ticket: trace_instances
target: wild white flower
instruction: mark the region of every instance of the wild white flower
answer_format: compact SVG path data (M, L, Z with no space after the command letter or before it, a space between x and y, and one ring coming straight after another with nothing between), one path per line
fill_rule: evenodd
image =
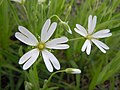
M80 74L81 72L81 70L79 69L72 68L68 68L64 71L67 73L74 74Z
M10 0L16 2L21 3L21 4L25 2L25 0Z
M105 29L98 31L94 33L95 25L96 27L97 18L95 15L92 20L92 15L90 15L88 19L88 31L82 26L80 24L76 24L76 28L73 29L79 34L85 37L86 39L85 43L83 45L81 50L84 52L86 49L86 53L89 55L91 51L91 48L92 42L104 53L106 53L106 50L110 49L109 48L107 45L102 42L98 40L98 38L102 38L109 37L113 34L109 32L111 31L109 29Z
M57 23L55 22L54 21L51 25L51 22L49 18L48 21L47 19L42 29L41 33L41 37L40 41L37 40L35 36L24 27L23 26L19 26L18 28L20 32L16 32L15 35L16 38L22 42L28 45L33 46L36 48L34 49L33 49L28 52L21 57L19 61L19 64L24 64L23 67L24 70L28 69L36 60L38 57L40 53L42 53L43 59L46 66L49 71L51 72L53 71L53 67L54 65L55 69L59 70L60 69L60 65L58 60L57 59L52 53L47 50L47 48L52 49L68 49L69 47L69 45L63 43L65 43L69 40L68 39L67 37L56 38L52 40L48 41L49 38L51 37L55 30L57 26Z

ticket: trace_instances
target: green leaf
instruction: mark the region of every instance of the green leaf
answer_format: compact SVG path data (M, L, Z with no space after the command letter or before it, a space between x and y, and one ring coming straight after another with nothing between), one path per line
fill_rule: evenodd
M105 66L101 72L98 77L97 84L103 83L103 82L111 77L120 70L120 51L119 51L114 58L115 59L111 59L113 60Z

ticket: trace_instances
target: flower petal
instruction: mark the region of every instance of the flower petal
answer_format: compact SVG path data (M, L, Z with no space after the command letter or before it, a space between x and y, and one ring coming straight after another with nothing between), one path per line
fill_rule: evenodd
M91 51L91 44L90 40L86 40L82 47L81 51L84 52L86 49L86 53L89 55Z
M38 49L34 49L30 51L25 54L20 58L19 63L20 64L26 63L23 65L23 69L26 70L27 69L35 62L39 55L39 50Z
M102 38L109 37L113 34L112 33L109 33L105 34L101 34L100 36L100 33L97 37L97 35L91 35L95 38Z
M89 15L88 20L88 33L90 34L91 33L92 25L92 15Z
M34 53L35 49L33 49L29 51L22 56L19 61L19 64L22 64L26 62Z
M73 29L79 34L85 37L86 35L87 37L87 32L85 28L79 24L76 24L76 27L78 27Z
M91 34L93 32L96 26L97 18L97 16L94 16L93 19L92 23L92 27Z
M92 15L90 15L88 19L88 33L91 34L92 34L96 26L97 18L95 15L92 20Z
M46 35L48 30L51 23L51 20L49 19L47 19L42 28L41 35L41 41L44 41Z
M28 45L32 46L36 46L38 42L38 41L34 35L25 28L23 26L19 26L18 28L20 32L16 32L15 35L16 38L22 42Z
M100 41L95 39L92 39L92 42L104 53L105 53L107 52L103 49L107 49L106 50L110 48L107 46L107 45Z
M52 40L47 42L46 45L47 48L54 49L68 49L69 47L69 45L65 44L61 44L67 42L68 40L68 38L66 37L62 37L60 38L56 38Z
M66 43L68 40L68 38L63 36L63 37L53 39L50 41L46 42L46 45L58 44L62 43Z
M109 29L106 29L98 31L95 33L109 33L111 31Z
M87 46L86 53L89 55L91 51L91 42L89 41Z
M47 33L45 42L51 37L55 30L57 26L57 23L55 22L53 22L50 27Z
M49 58L46 52L46 50L43 50L42 53L43 59L46 66L48 70L48 71L53 72L53 68L51 62L50 63Z
M69 47L69 45L65 44L55 44L51 45L47 45L46 47L50 49L68 49Z
M105 49L109 49L109 47L107 45L100 41L96 39L91 39L96 42L102 47Z
M102 38L109 37L113 34L108 32L110 32L110 30L108 29L104 29L106 30L101 30L93 34L92 37L97 38Z
M51 26L49 26L49 29L48 26L46 25L46 22L44 26L46 26L45 30L44 29L42 30L43 31L43 33L41 33L41 40L42 42L46 42L52 35L53 34L57 26L57 23L55 22L52 23ZM47 21L49 23L50 21L49 20ZM44 33L44 35L42 35ZM44 31L43 30L44 30Z
M32 46L36 46L37 44L33 42L28 38L26 36L19 32L16 32L15 35L16 38L22 42L28 45Z
M24 27L23 26L19 26L18 28L20 32L24 35L30 40L34 43L37 44L38 42L38 41L34 35L28 30Z
M51 62L55 68L55 69L59 70L60 68L60 64L56 57L51 53L47 50L45 50L43 51L47 54L48 58Z
M87 39L84 43L81 50L83 52L86 50L89 40Z

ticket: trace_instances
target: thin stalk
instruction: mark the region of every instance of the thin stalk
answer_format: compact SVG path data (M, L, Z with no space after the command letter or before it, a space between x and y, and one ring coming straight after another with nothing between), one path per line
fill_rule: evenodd
M56 17L61 23L64 23L64 21L63 21L56 15L52 15L50 18Z
M60 22L61 23L67 26L68 30L67 30L71 35L72 33L70 26L69 27L68 22L62 20L56 15L52 15L50 18L56 17Z
M69 41L79 40L80 39L85 39L82 37L77 38L69 39Z
M54 75L61 72L65 72L65 70L59 70L61 71L57 71L51 74L51 75L48 79L46 83L43 85L43 89L41 90L46 90L50 81Z

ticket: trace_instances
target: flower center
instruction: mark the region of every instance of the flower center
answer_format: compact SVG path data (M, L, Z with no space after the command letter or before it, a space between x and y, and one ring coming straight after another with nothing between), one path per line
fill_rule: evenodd
M45 48L45 44L41 42L38 44L38 49L41 50L43 50Z
M91 35L87 35L86 38L90 40L93 38Z

